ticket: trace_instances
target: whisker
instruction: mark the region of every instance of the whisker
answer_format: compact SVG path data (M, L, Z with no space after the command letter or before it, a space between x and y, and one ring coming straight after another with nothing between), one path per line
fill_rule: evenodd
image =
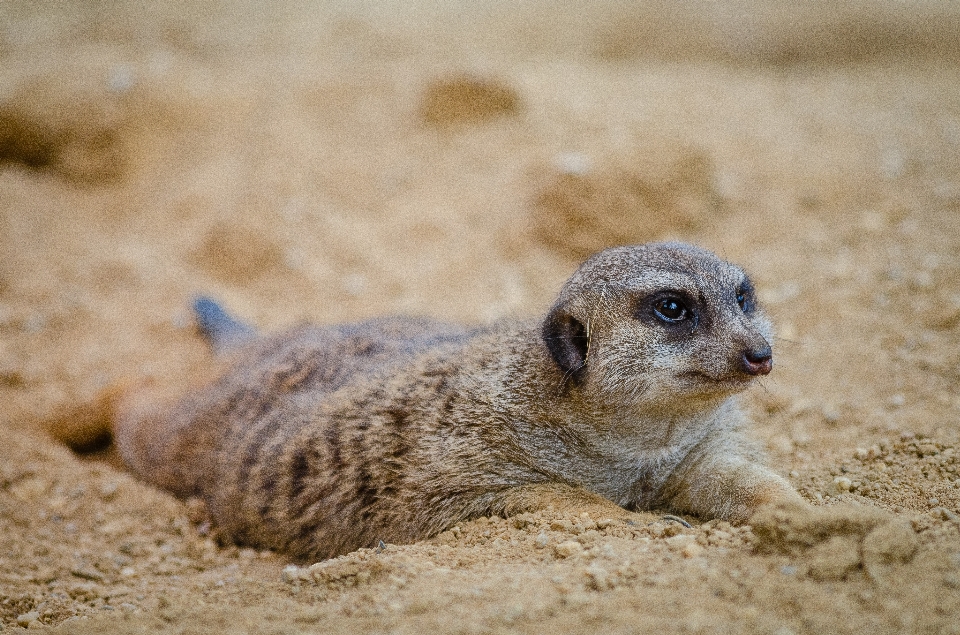
M791 344L800 345L805 345L805 343L801 341L797 340L793 340L777 336L774 336L773 339L777 342L783 342Z

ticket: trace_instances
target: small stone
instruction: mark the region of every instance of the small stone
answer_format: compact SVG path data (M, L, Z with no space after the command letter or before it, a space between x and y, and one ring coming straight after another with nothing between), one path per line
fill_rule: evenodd
M118 489L118 483L111 481L102 485L100 489L100 496L105 500L110 500L116 493Z
M846 477L841 477L837 476L839 477L834 478L833 483L837 492L841 493L850 491L852 484L852 480Z
M901 407L905 405L905 399L904 395L900 394L895 394L890 397L888 401L889 405L895 408Z
M585 174L590 171L591 165L590 159L586 155L576 152L567 152L558 154L554 157L553 162L556 168L562 173L580 176Z
M562 558L566 558L577 555L583 552L583 547L578 541L566 541L556 545L553 550L557 556Z
M581 513L578 524L583 528L583 531L588 531L592 529L596 529L597 525L587 513Z
M40 616L38 612L33 611L17 616L16 621L19 626L26 628L31 622L39 620Z
M841 413L837 407L831 404L827 404L822 407L821 412L824 419L827 423L835 423L839 421L841 417Z
M299 581L301 577L301 569L296 565L292 564L285 566L281 573L281 579L287 583L294 583Z
M932 498L928 499L928 504L932 506L938 506L940 502L938 498L932 497Z
M570 521L566 520L556 520L551 523L550 528L551 530L556 531L568 533L573 533L574 529L573 525Z
M545 532L540 532L537 536L535 540L535 546L538 548L543 548L547 546L549 542L549 538Z
M530 523L530 519L522 516L517 516L510 519L512 526L517 529L525 529Z

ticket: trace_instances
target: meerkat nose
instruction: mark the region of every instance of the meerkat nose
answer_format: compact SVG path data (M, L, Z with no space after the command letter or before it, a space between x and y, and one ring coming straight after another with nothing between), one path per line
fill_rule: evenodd
M761 348L745 350L743 354L743 370L750 375L766 375L770 373L772 369L772 352L770 346L767 345Z

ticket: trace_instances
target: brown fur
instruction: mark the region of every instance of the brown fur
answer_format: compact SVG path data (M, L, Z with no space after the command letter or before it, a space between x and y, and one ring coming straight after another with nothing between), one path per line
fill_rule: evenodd
M166 408L134 390L114 402L114 437L125 462L141 477L182 497L201 497L220 530L237 542L280 550L307 561L334 556L380 541L407 542L428 537L468 518L492 514L514 514L551 505L610 514L655 506L741 522L765 502L800 499L788 483L762 466L756 449L740 435L743 418L733 398L755 377L744 369L744 353L768 347L770 326L754 303L744 272L698 248L674 243L612 249L599 253L578 268L543 321L472 329L409 318L382 319L354 325L299 328L248 343L215 381ZM673 326L656 317L651 307L664 294L685 299L692 318ZM744 291L744 310L737 303L738 290Z

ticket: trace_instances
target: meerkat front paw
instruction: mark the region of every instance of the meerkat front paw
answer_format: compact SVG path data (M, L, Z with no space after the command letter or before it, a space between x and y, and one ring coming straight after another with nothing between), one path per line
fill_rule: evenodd
M736 524L745 524L761 510L773 506L784 508L809 508L809 503L804 499L786 482L780 477L772 474L779 482L770 483L757 487L750 487L733 492L731 505L728 512L720 517L724 520Z
M705 518L716 518L736 524L744 524L760 509L770 505L779 504L795 506L809 505L785 479L762 466L744 459L730 458L722 460L697 460L672 476L666 489L666 501L673 509L690 512Z

